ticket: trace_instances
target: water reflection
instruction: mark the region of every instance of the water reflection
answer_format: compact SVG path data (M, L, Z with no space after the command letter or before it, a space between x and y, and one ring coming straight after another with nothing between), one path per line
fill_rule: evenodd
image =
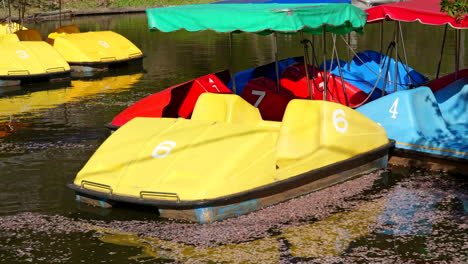
M134 87L137 82L141 79L144 73L134 73L136 74L112 76L98 79L78 80L72 80L70 86L53 89L47 89L51 86L45 86L46 89L41 91L34 91L26 94L0 97L0 133L0 137L9 135L22 127L28 126L23 120L39 116L48 109L55 108L62 104L90 99L109 93L118 93ZM22 120L21 122L16 120Z
M278 263L281 255L290 259L297 258L305 259L310 258L321 258L341 255L349 246L351 242L370 233L372 226L377 222L378 216L383 210L385 201L384 199L365 203L352 211L337 213L321 221L310 224L286 227L279 231L277 235L242 243L203 247L197 247L181 243L154 238L140 237L136 234L116 232L110 229L96 228L105 234L98 239L107 243L112 243L117 245L138 247L142 249L142 254L129 258L149 258L168 259L183 262L191 261L202 262L257 263L261 259L263 263Z

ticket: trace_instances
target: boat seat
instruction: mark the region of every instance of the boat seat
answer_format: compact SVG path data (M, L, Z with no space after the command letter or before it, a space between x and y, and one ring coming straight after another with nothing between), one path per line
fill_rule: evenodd
M239 124L255 125L261 122L262 120L259 110L237 95L233 94L202 93L198 99L192 114L191 120L200 120L220 122L225 122Z
M17 35L13 33L14 34L9 33L11 34L0 35L0 42L5 42L3 43L10 42L18 42L20 41Z
M74 25L66 25L68 26L63 26L56 29L54 32L59 33L66 33L70 34L75 33L80 33L80 30L78 26Z
M468 77L468 67L467 69L463 69L458 71L458 74L455 72L449 74L439 78L426 83L426 84L423 85L426 86L430 87L433 92L435 93L441 89L442 89L448 85L449 85L455 81L457 80L455 79L456 75L460 79L467 77Z
M450 125L457 125L468 126L468 77L460 79L441 89L434 93L436 99L443 116L444 120Z
M34 29L28 29L26 30L20 30L15 32L15 33L21 41L42 41L42 38L38 31Z
M54 31L49 34L48 37L47 42L52 45L54 45L54 42L57 37L62 36L65 34L67 34L80 33L80 29L75 25L66 25L68 26L63 26L58 28Z
M241 96L245 100L259 109L261 115L264 120L277 121L281 121L283 117L284 112L289 101L294 98L294 94L288 90L284 88L280 87L279 94L277 91L277 82L267 77L261 77L251 80L246 84Z
M286 166L308 156L320 147L320 135L321 123L320 110L317 104L313 101L302 99L292 99L289 103L286 109L281 126L277 143L277 166L281 168Z

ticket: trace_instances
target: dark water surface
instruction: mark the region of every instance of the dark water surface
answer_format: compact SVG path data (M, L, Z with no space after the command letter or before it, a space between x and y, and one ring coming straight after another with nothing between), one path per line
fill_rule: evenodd
M148 32L145 15L90 17L73 21L83 30L112 30L126 36L146 53L142 69L123 69L92 78L73 79L65 82L33 84L17 89L0 89L0 263L246 263L468 263L468 195L466 179L434 172L395 170L382 171L249 215L205 226L157 220L154 211L128 208L119 208L107 211L76 204L73 192L65 187L109 134L103 125L128 106L143 97L172 85L227 68L238 71L273 61L272 42L269 37L246 34L235 35L231 60L228 35L208 31L195 33L181 31L173 33ZM412 23L403 25L407 56L410 66L433 79L435 74L443 28ZM352 36L352 45L359 51L379 48L379 25L369 25L363 36ZM279 36L279 58L302 55L298 36ZM443 74L453 71L453 44L449 40L441 70ZM59 24L54 22L28 26L39 30L44 37ZM394 23L385 25L385 45L391 39ZM339 39L339 55L346 60L345 47ZM464 53L461 62L466 65L468 55ZM453 31L449 31L448 40L453 38ZM468 46L465 39L461 47Z

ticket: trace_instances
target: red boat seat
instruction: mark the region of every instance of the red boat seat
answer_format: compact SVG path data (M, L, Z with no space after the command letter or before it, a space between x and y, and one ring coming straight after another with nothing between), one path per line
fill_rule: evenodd
M223 77L230 74L226 71L214 74L211 74L180 84L171 87L146 97L142 99L126 109L115 117L111 123L111 125L119 127L136 117L179 117L189 118L193 110L195 104L200 94L205 92L220 93L233 93L217 76Z
M444 88L453 82L456 81L455 76L455 72L452 73L426 83L424 86L428 86L434 93ZM463 77L468 77L468 69L463 69L458 71L458 79L465 78Z
M215 74L210 74L205 76L200 77L194 80L192 85L181 105L178 112L178 115L185 118L189 118L200 95L205 92L218 93L233 93Z
M353 107L361 104L365 100L367 99L367 94L360 89L353 85L332 74L328 73L326 74L327 86L327 100L330 101ZM283 73L280 80L282 86L287 89L293 92L296 97L299 98L310 99L310 94L307 82L305 67L305 63L297 63L288 67ZM321 69L308 65L308 71L311 79L310 84L312 95L312 99L317 100L323 100L324 78L325 74Z
M281 121L283 117L286 107L290 100L294 98L294 94L287 90L281 87L279 94L277 91L277 85L276 81L266 77L260 77L248 81L241 95L245 100L259 109L261 115L264 120L277 121Z

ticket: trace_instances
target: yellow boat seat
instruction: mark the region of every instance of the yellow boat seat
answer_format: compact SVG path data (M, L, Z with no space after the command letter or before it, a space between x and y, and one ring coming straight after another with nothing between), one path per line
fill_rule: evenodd
M11 34L0 35L0 42L6 43L7 42L18 42L20 41L17 35L13 33L9 33Z
M277 144L277 167L282 168L287 167L295 170L295 174L308 171L312 168L324 166L342 160L350 158L354 156L384 145L388 143L388 139L385 130L380 126L362 114L340 104L325 101L315 100L293 99L289 103L286 109L280 129Z
M19 30L23 29L24 30L28 28L22 26L17 23L13 22L10 23L0 23L0 36L7 34L11 34Z
M277 143L277 164L279 168L284 167L302 158L307 157L319 147L321 123L319 114L320 112L316 105L312 103L314 101L294 99L289 102L286 109L281 126Z
M77 25L68 25L67 26L63 26L58 28L48 35L48 37L47 42L52 45L54 44L55 39L59 36L64 36L62 35L67 34L79 33L81 32Z
M75 33L80 33L80 29L75 25L66 25L68 26L63 26L56 29L54 32L59 33L66 33L70 34Z
M42 41L42 38L38 31L34 29L28 29L26 30L20 30L15 32L15 33L21 41Z
M254 125L260 123L262 119L258 109L250 104L239 96L235 94L202 93L198 99L193 112L191 119L194 120L217 121L230 123L243 124L249 124Z

